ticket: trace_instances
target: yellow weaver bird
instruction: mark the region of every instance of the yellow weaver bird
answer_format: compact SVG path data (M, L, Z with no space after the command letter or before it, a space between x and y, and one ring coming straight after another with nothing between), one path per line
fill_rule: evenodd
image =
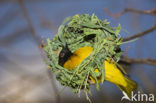
M137 86L137 83L124 76L122 73L117 67L113 61L109 60L105 60L104 62L105 68L105 78L104 78L105 80L110 82L118 86L123 93L129 97L131 97L131 92L135 90L136 90ZM72 70L80 64L84 59L88 57L93 50L93 48L88 46L83 47L78 49L72 53L68 48L68 46L64 47L63 48L59 55L59 64L65 68L69 70ZM91 76L89 76L90 81L94 84L96 83L95 79ZM94 72L99 72L99 69L97 68L96 67ZM98 83L101 83L101 78L99 78Z

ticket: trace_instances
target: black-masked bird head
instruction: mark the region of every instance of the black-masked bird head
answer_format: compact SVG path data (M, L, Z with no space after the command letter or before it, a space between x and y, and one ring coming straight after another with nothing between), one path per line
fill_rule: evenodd
M65 62L69 59L72 54L72 53L69 49L67 45L65 47L64 46L60 52L59 57L59 65L63 66Z

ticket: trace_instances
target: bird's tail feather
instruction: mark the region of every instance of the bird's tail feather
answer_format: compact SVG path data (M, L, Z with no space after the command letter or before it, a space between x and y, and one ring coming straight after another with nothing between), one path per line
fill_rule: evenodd
M128 78L125 77L125 79L127 83L128 84L124 87L119 85L117 86L122 90L120 91L125 92L122 94L126 93L126 94L130 99L131 97L131 92L136 90L137 88L137 83L133 81Z

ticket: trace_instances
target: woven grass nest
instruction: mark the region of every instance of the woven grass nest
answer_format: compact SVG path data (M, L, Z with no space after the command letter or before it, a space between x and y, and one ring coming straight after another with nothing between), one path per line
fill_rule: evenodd
M47 39L47 44L44 48L45 51L49 59L49 61L47 61L47 65L51 68L52 68L53 73L56 75L56 79L63 85L71 88L74 93L79 93L82 88L86 93L90 93L90 85L88 77L90 75L95 78L96 82L97 81L97 77L101 76L103 83L104 81L105 70L104 67L104 62L107 58L111 58L113 61L117 63L120 59L122 52L119 45L123 44L122 39L119 33L121 29L120 23L117 27L111 27L109 22L106 20L103 21L98 19L98 17L93 14L92 16L91 16L87 14L82 14L84 15L75 15L71 17L66 18L60 26L58 30L58 33L51 39ZM59 54L62 49L67 44L72 53L73 52L78 49L85 46L90 46L94 48L93 52L77 67L73 70L69 70L63 67L58 64L59 58ZM96 73L95 74L94 69L99 67L100 73ZM98 90L99 88L99 84L97 82L96 86Z

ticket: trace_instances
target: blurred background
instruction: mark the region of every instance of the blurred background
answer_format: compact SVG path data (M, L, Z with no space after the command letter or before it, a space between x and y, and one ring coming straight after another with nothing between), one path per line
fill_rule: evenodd
M120 22L122 29L121 34L124 38L151 28L156 20L156 15L149 15L137 13L128 12L115 19L110 12L116 14L122 11L126 8L131 8L141 10L149 10L156 9L156 0L0 0L0 103L89 103L86 99L84 94L82 93L80 98L75 94L71 92L70 88L66 88L61 94L57 96L58 92L63 88L55 79L55 76L51 72L46 66L44 60L45 56L44 52L37 47L40 45L41 37L48 38L52 38L57 32L58 27L66 17L75 15L76 14L90 14L94 13L101 19L110 21L112 26L117 26ZM132 63L129 67L125 68L128 73L132 79L138 82L139 87L139 91L150 94L156 94L156 75L155 77L156 70L156 66L145 64L138 64ZM142 37L137 41L125 44L121 47L125 55L132 58L149 58L156 59L156 31L153 31ZM106 82L100 86L101 90L98 92L94 86L91 87L92 93L91 100L95 103L116 103L121 102L121 98L123 95L119 89L114 85L110 83Z

